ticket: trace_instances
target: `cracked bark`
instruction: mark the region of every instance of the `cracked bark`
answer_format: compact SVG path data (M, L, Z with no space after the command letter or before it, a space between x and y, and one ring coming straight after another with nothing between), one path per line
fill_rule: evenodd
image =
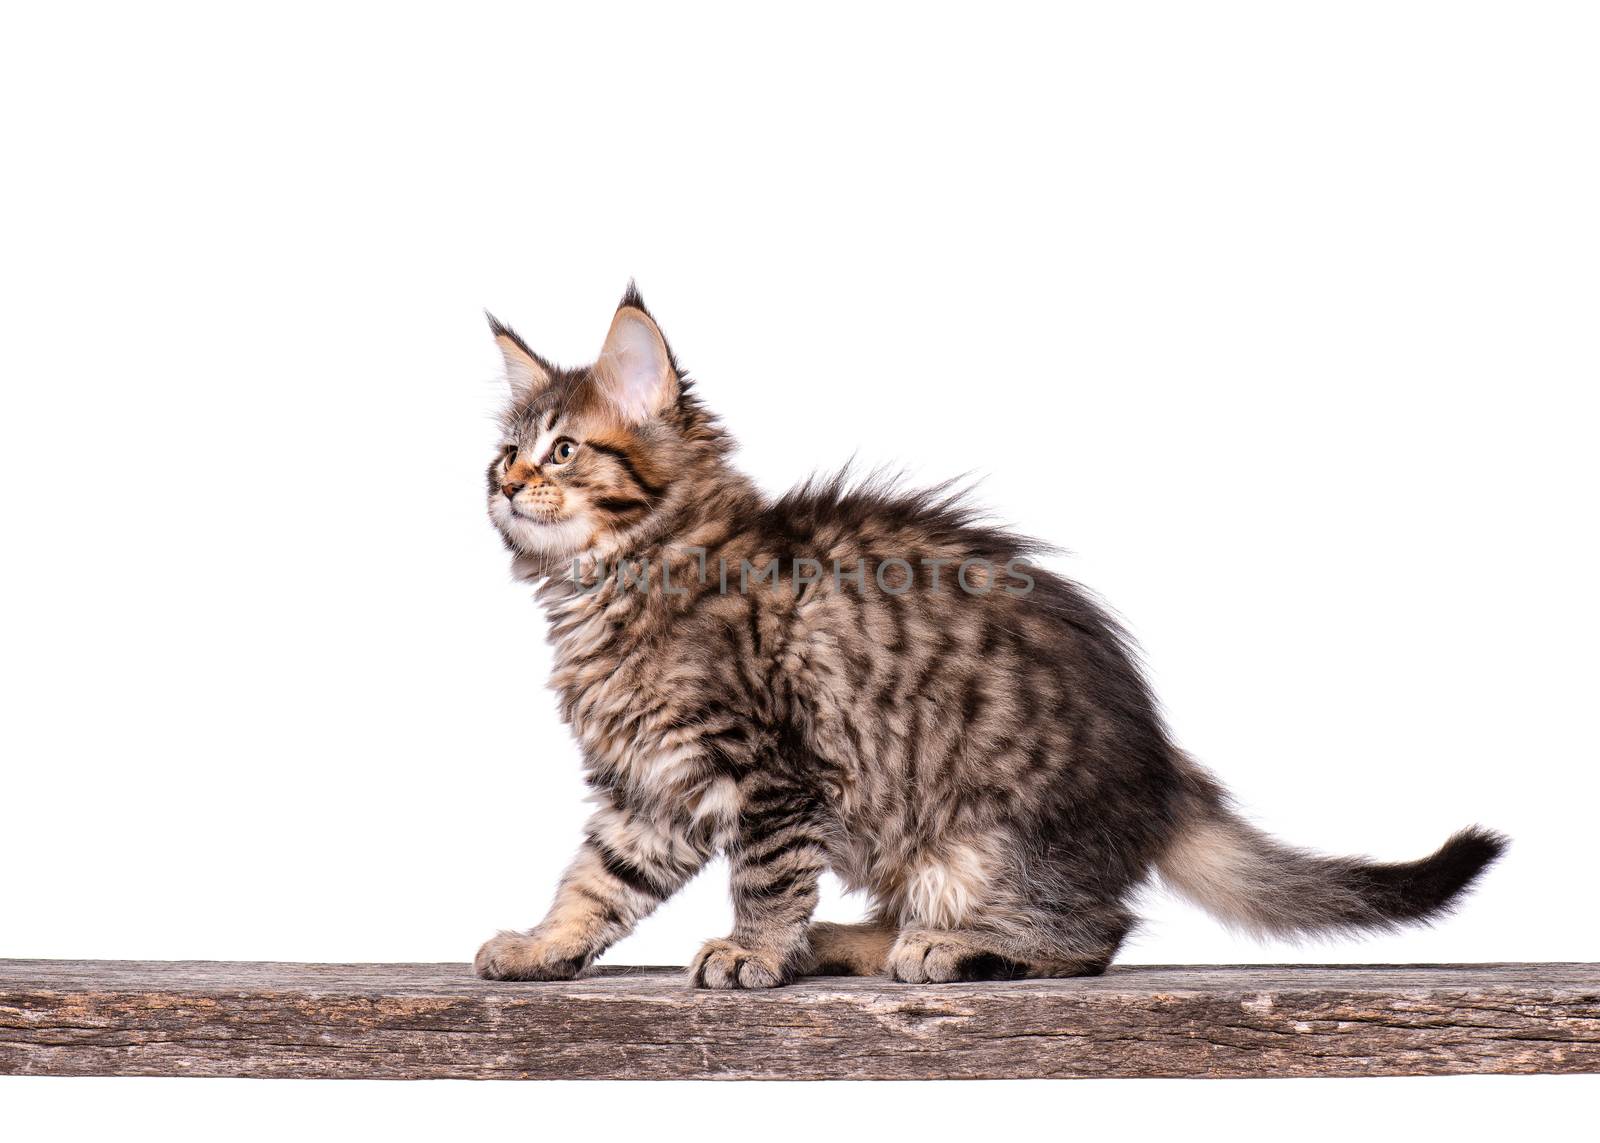
M513 984L476 981L464 965L329 965L205 962L87 962L0 960L0 1074L404 1078L1018 1078L1148 1076L1327 1076L1600 1072L1600 965L1117 967L1101 978L906 987L874 978L812 978L770 993L716 993L687 989L679 969L609 969L573 982Z

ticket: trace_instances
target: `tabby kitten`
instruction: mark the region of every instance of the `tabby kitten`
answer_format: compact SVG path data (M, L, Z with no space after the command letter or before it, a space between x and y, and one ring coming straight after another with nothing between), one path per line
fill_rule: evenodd
M593 366L563 370L532 352L512 330L490 318L512 388L499 454L488 469L488 507L522 577L538 584L556 653L552 685L581 748L596 810L546 919L527 933L502 932L480 948L475 970L488 979L543 980L572 978L721 851L729 857L736 921L730 936L705 943L689 969L695 985L718 989L774 987L801 973L882 974L907 983L1102 973L1135 921L1126 903L1152 872L1226 922L1266 935L1389 928L1443 913L1507 843L1476 826L1455 834L1431 857L1398 865L1320 856L1273 841L1236 814L1216 781L1172 744L1121 629L1075 584L1023 561L1037 546L979 522L952 495L831 479L770 500L728 464L731 438L697 399L640 296L629 287ZM828 868L874 903L863 925L811 924L820 875Z

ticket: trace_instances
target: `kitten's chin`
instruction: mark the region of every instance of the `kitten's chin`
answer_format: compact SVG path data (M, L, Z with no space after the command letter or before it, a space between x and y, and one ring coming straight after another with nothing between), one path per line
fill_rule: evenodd
M575 554L585 548L589 529L580 520L568 519L545 522L518 517L501 524L501 531L519 550L542 556L561 556Z
M530 556L548 559L559 559L577 555L587 547L591 537L590 527L580 518L572 517L543 522L501 509L490 512L494 523L503 536L517 552Z

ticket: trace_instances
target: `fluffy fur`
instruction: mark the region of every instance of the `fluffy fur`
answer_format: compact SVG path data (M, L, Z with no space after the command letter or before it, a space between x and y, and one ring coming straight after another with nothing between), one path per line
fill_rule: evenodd
M736 922L730 936L707 943L691 964L693 983L710 988L769 988L804 972L886 973L907 982L1100 973L1135 922L1126 903L1152 872L1227 922L1272 935L1386 928L1439 915L1503 849L1503 838L1475 827L1456 835L1431 857L1404 865L1315 856L1268 839L1233 812L1217 783L1171 743L1123 633L1080 587L1026 561L1040 545L983 523L949 490L904 491L885 481L818 480L771 500L728 464L731 439L699 401L639 296L630 286L594 366L561 370L491 318L512 388L501 447L488 472L489 515L546 609L557 659L552 684L580 747L596 810L546 919L528 933L502 933L481 948L475 966L485 978L534 980L573 977L720 851L729 855ZM829 869L874 902L864 925L810 924L820 874Z

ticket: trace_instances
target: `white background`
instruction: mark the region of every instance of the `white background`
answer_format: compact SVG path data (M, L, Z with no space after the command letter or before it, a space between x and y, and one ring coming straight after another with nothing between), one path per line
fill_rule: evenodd
M1175 732L1274 833L1318 848L1412 858L1474 819L1510 832L1516 845L1461 913L1435 929L1357 943L1256 946L1157 893L1125 961L1600 959L1593 905L1597 550L1594 522L1600 171L1595 144L1599 27L1589 5L1348 3L786 9L480 6L12 6L0 44L4 131L0 226L1 862L0 956L464 961L493 930L537 920L583 820L576 753L553 711L541 619L484 518L482 484L500 392L485 305L558 361L589 358L630 275L741 444L740 463L773 490L855 454L933 479L971 470L1001 517L1073 550L1059 566L1108 598L1142 643ZM349 1121L398 1137L561 1126L601 1100L616 1131L931 1131L1037 1113L1071 1134L1181 1124L1322 1138L1376 1122L1502 1127L1600 1095L1588 1079L848 1087L793 1088L696 1085L633 1089L629 1111L598 1088L0 1080L0 1109L47 1135L329 1132ZM610 954L611 962L679 963L729 922L718 866ZM833 894L822 915L849 919L862 905Z

